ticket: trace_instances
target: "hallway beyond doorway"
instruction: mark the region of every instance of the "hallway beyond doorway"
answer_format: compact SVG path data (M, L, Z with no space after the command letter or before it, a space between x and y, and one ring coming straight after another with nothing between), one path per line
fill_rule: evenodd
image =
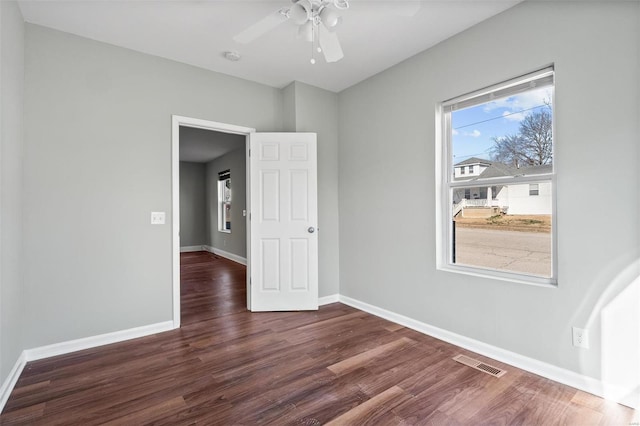
M205 251L180 253L181 293L181 322L183 326L189 325L232 313L246 311L246 266Z

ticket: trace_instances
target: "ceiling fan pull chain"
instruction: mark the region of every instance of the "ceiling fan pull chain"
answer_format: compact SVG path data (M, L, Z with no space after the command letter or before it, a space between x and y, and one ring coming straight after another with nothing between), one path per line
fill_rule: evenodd
M321 35L320 31L321 23L321 19L319 15L318 14L314 17L313 24L313 25L317 34L315 41L315 48L318 53L321 53L322 51L320 44L320 39Z
M316 61L314 57L314 47L316 36L315 38L315 33L316 29L312 22L311 31L311 57L310 62L313 66L316 62Z

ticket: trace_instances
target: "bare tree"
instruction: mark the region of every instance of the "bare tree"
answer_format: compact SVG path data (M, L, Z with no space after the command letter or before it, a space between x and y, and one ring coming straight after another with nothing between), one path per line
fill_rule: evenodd
M491 158L496 161L515 167L540 165L551 164L553 159L552 156L552 120L551 109L549 106L526 116L520 124L519 131L517 135L509 135L493 138L494 145L491 150Z

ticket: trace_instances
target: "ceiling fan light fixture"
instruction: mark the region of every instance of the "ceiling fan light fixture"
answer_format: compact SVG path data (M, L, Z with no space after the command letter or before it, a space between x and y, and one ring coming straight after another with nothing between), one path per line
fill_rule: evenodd
M308 0L299 0L293 5L289 11L289 18L297 25L303 25L312 18L312 3Z
M330 8L325 7L321 11L319 15L322 23L329 29L333 29L341 22L341 18L336 11Z
M341 10L345 10L349 8L349 1L347 0L333 0L333 4L336 8Z

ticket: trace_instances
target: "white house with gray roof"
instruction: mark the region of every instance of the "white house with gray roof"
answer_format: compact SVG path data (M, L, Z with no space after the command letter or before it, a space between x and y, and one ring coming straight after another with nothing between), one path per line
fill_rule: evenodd
M492 185L493 179L511 176L527 176L545 174L552 172L552 165L544 165L514 168L502 163L473 157L454 165L453 177L456 182L469 181L469 187L454 189L453 200L454 204L453 215L463 212L465 208L495 207L504 213L515 215L550 215L552 211L551 181L543 181L532 183L521 183L505 185Z

